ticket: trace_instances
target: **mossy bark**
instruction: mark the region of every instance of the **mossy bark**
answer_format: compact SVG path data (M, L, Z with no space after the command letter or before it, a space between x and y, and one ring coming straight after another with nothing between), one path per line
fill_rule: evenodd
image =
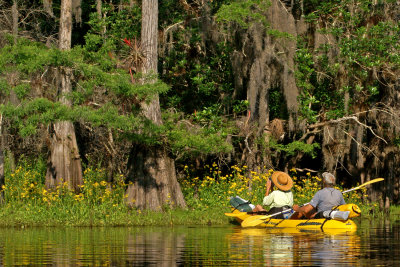
M235 81L235 87L234 96L239 98L245 95L249 103L249 117L246 124L241 124L243 138L247 141L242 157L250 168L266 164L272 167L271 153L256 142L256 138L268 138L272 133L271 117L270 110L271 105L281 105L287 116L284 122L281 126L285 127L285 131L292 133L296 130L298 103L297 105L298 89L295 82L295 68L294 59L296 48L296 39L297 35L296 22L293 16L280 1L271 1L271 5L265 15L270 28L289 35L294 38L277 37L269 33L264 24L254 24L246 31L238 30L234 40L235 50L232 56L232 62ZM283 95L284 103L272 103L271 90L276 88Z

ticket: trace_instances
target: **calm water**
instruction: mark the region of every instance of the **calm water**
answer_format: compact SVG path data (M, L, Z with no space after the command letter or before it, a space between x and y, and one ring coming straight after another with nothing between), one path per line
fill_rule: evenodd
M273 231L265 229L243 229L237 226L215 227L196 227L124 228L56 228L0 229L0 266L333 266L400 266L400 223L374 223L366 222L354 233L317 233L289 231Z

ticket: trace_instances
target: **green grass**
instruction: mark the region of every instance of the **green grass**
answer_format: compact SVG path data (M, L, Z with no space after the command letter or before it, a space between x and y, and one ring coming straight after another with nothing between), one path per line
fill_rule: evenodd
M57 207L48 208L38 207L35 208L22 206L18 203L8 203L0 208L0 227L19 226L85 226L89 227L106 226L159 226L182 225L221 225L229 223L229 218L224 215L221 209L207 210L172 210L164 212L143 211L139 212L135 210L109 210L102 206L94 207L87 207L80 205L68 209Z

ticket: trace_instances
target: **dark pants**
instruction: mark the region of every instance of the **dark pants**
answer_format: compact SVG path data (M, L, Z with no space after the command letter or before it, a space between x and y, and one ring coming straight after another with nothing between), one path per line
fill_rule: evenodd
M326 218L323 216L323 212L322 211L317 213L316 213L314 217L314 219Z
M292 207L286 206L282 207L275 207L270 209L267 213L269 215L276 213L281 212L287 209L289 209ZM272 217L272 218L277 219L284 219L283 213L280 214Z

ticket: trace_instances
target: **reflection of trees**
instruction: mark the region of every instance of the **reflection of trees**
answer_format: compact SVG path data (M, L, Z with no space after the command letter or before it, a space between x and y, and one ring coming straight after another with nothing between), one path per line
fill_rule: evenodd
M38 229L0 229L0 266L15 266L28 265L35 266L40 265L61 266L178 266L182 261L181 257L184 246L185 234L174 232L164 228L156 229L102 228L50 228L46 229L40 228Z
M364 264L366 261L371 266L399 266L400 258L400 222L396 214L396 218L390 217L391 221L387 218L384 220L370 223L367 227L363 227L362 243L361 252Z
M163 266L168 267L178 266L181 261L182 263L181 254L184 247L185 235L178 235L170 231L163 231L161 232L153 232L129 234L127 238L126 257L121 264L121 259L116 259L111 262L111 266L146 266L151 265L163 267Z

